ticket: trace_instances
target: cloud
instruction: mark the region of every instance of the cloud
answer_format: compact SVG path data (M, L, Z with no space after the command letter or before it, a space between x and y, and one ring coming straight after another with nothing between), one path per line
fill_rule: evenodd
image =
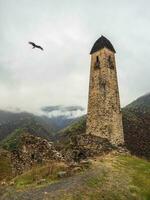
M42 108L41 110L47 113L50 113L54 111L67 112L82 111L86 110L82 107L80 106L66 106L58 105L56 106L47 106Z
M47 106L41 109L43 111L48 113L51 112L61 110L62 106L58 105L59 106Z
M95 0L93 4L91 0L75 1L64 0L63 2L57 0L55 1L50 0L40 1L24 0L20 1L16 0L0 0L0 24L1 28L0 37L0 100L0 107L4 109L8 107L14 108L18 107L22 110L33 112L40 112L40 108L46 105L79 105L83 107L87 107L90 66L90 57L89 52L94 43L98 38L102 34L108 38L114 46L117 52L116 59L121 100L122 105L125 105L139 96L149 91L149 76L150 72L149 63L150 41L150 31L149 22L150 14L149 10L150 2L145 0L144 5L142 1L136 1L104 0ZM44 47L44 52L32 48L27 44L30 40Z
M79 106L65 106L67 107L63 107L62 111L78 111L79 110L80 111L84 111L85 109L83 107Z
M0 81L1 87L3 84L3 86L7 88L8 86L8 88L12 87L10 88L14 87L16 83L14 78L12 70L5 64L3 63L1 64L0 62Z

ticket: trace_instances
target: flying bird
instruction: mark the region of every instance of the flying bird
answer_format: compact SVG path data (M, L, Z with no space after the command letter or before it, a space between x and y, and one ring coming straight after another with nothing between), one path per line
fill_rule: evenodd
M30 42L28 43L32 45L32 50L34 48L38 48L42 50L44 50L41 46L37 45L34 43L32 42Z

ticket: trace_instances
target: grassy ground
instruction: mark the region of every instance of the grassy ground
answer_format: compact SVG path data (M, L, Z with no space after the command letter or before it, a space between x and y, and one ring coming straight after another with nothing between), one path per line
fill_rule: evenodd
M47 200L51 199L58 200L150 200L150 163L147 161L133 156L119 155L120 156L111 154L104 157L99 157L92 161L92 165L90 169L84 170L77 174L76 175L58 180L56 177L56 173L60 170L66 170L65 166L61 166L53 167L53 170L48 171L48 167L39 168L35 170L22 175L17 177L15 180L15 186L7 191L7 194L2 196L2 200L16 200L18 199L27 200L31 199L36 200ZM41 177L49 180L38 188L34 184L36 181L37 173ZM19 191L22 187L22 185L24 190ZM28 188L24 187L28 185Z
M12 178L11 162L10 157L10 153L2 149L0 149L0 182L3 180L8 180Z
M93 170L95 169L95 174L89 176L84 180L84 184L82 184L82 187L73 194L64 194L64 198L61 199L76 200L84 199L91 200L146 200L150 200L150 163L147 161L131 156L108 156L102 160L99 160L94 163Z
M149 200L150 198L150 162L143 160L135 157L121 156L118 158L118 162L120 163L119 169L124 169L126 173L130 178L131 176L131 180L130 191L137 196L141 196L142 200L143 199Z
M47 165L41 166L36 166L34 167L29 171L23 174L18 176L13 179L14 183L14 187L17 189L23 189L31 187L38 187L44 184L52 183L58 180L58 172L61 171L66 171L68 166L63 163L52 162L54 161L51 162L46 164Z

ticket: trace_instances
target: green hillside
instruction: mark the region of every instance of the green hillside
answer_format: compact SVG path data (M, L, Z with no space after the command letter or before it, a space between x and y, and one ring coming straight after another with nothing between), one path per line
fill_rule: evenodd
M7 151L12 151L17 149L18 148L21 135L24 134L24 130L22 129L17 129L9 135L6 137L8 138L6 138L0 142L0 146L4 149L9 150Z
M142 96L128 105L122 110L123 114L123 121L124 131L125 143L127 147L131 152L131 153L139 156L143 156L149 159L150 159L150 94L145 94L147 95Z
M149 93L147 94L146 94L138 98L130 104L126 106L126 110L127 108L129 109L136 110L140 112L146 113L150 113L150 93Z
M79 135L85 132L86 124L86 116L83 116L81 117L74 122L73 122L68 126L65 128L61 130L55 135L54 140L63 141L69 140L70 137L74 135Z
M44 115L40 116L35 115L30 113L25 112L21 112L17 113L0 110L0 141L4 139L13 132L17 129L26 129L27 131L28 132L34 135L34 134L41 137L48 139L52 139L56 132L63 128L67 126L71 123L77 119L75 118L69 118L65 116L48 117Z

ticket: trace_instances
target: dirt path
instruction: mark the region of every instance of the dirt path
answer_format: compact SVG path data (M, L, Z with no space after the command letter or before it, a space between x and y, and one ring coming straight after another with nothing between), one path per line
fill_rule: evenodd
M90 170L72 177L70 177L63 179L58 182L47 185L40 188L35 188L23 191L17 192L12 190L10 191L5 192L5 195L1 197L1 200L43 200L56 199L60 199L60 197L63 191L63 194L68 192L73 193L75 189L77 189L84 183L87 178L94 175L96 173L92 170ZM7 196L6 194L7 192Z

